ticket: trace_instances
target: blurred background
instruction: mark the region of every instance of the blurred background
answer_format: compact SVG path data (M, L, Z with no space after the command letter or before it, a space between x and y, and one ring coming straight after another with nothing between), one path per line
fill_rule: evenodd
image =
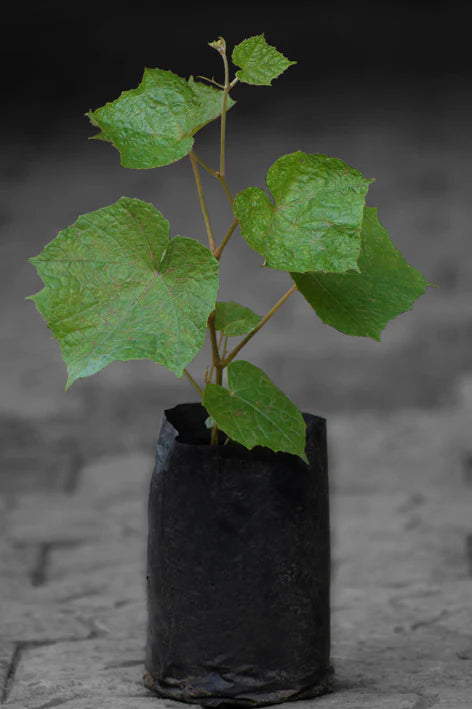
M364 2L148 2L144 0L85 3L52 1L32 4L17 2L4 14L2 39L3 95L0 178L1 278L0 414L7 440L28 441L37 422L59 439L71 430L84 456L154 443L162 409L194 398L194 390L162 367L148 362L115 363L64 392L66 373L58 348L32 302L24 299L42 286L28 260L80 215L114 202L122 195L152 201L171 223L171 233L207 240L188 159L157 170L136 171L120 168L118 153L109 144L87 140L95 131L83 115L139 84L144 66L221 79L221 60L207 43L223 35L230 47L253 34L265 33L267 41L297 63L269 87L237 86L232 95L238 102L228 116L228 181L234 194L248 185L264 186L265 172L279 155L299 150L337 156L376 180L369 190L368 204L378 207L380 218L406 259L440 288L428 290L411 311L388 324L380 344L363 338L350 338L321 323L300 295L293 296L246 349L243 356L264 369L279 387L303 409L328 417L332 413L439 407L449 402L472 367L471 201L471 144L470 45L465 11L460 3ZM263 315L291 285L288 274L260 268L262 259L234 235L223 258L221 299L234 299ZM202 175L215 233L223 236L231 220L221 188ZM214 122L197 136L196 150L210 165L217 165L219 126ZM208 348L189 368L198 380L209 358ZM23 426L25 418L33 423L31 431Z

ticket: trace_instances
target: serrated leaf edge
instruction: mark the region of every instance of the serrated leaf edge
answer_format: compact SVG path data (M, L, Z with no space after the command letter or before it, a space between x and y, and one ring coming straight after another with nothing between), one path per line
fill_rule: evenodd
M297 64L297 62L289 59L273 45L270 45L265 38L265 33L261 33L260 35L254 35L243 40L233 48L232 57L232 61L234 65L241 68L236 73L237 78L242 82L250 85L265 86L272 86L272 81L278 78L291 66ZM254 82L250 82L241 77L247 70L240 66L234 59L234 52L240 45L252 39L258 39L262 38L269 48L273 49L289 64L275 77L274 77L267 82L262 83Z

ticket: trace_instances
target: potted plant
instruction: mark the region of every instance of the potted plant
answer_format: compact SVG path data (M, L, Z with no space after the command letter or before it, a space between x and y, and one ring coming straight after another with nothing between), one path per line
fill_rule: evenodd
M237 84L268 85L292 64L260 35L244 40L231 51L235 75L230 70L224 38L210 43L223 59L224 78L221 83L202 77L184 79L168 71L146 68L140 85L87 115L99 132L94 138L112 143L120 153L122 167L151 170L189 156L208 237L208 247L189 237L169 237L169 223L152 204L124 197L115 203L79 217L32 259L45 287L32 297L60 346L68 371L67 389L75 380L96 373L115 360L151 359L192 382L200 402L178 405L164 413L149 499L148 588L149 624L145 682L160 695L210 706L225 704L259 705L315 696L329 690L329 524L325 419L301 412L259 367L236 357L291 295L299 292L324 322L346 334L378 339L388 320L409 309L428 285L422 275L404 261L378 219L377 210L364 204L371 180L338 158L298 151L279 158L267 171L267 192L252 185L233 197L225 173L226 112L235 104L229 93ZM289 272L294 284L262 318L244 304L217 301L219 264L236 229L268 268ZM233 217L225 235L217 240L212 229L201 180L202 169L222 185L222 198L229 201ZM209 167L194 151L195 134L209 122L220 118L219 168ZM212 363L199 378L187 368L204 344L208 332Z

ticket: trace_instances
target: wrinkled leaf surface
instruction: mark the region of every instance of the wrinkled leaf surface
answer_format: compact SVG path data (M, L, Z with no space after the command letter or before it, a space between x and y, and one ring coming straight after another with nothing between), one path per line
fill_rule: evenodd
M195 240L178 236L169 240L169 223L151 204L123 197L114 204L82 216L71 226L61 231L39 256L31 259L44 283L44 288L32 297L59 343L69 374L67 387L78 378L96 373L114 360L150 359L165 366L179 376L203 345L208 315L214 310L218 283L218 263L208 249Z
M359 255L364 204L366 194L371 180L364 178L362 174L339 159L317 154L307 154L299 151L279 158L267 172L267 186L275 199L273 203L262 189L251 186L238 194L235 200L235 214L239 220L241 233L250 246L266 259L266 265L276 269L303 272L309 271L340 272L356 268Z
M135 89L123 92L118 99L86 114L94 126L100 128L101 132L95 138L111 142L121 154L121 165L126 168L145 169L158 167L170 164L184 157L191 151L194 142L193 135L209 122L220 116L222 105L222 90L197 82L191 76L188 81L169 71L145 68L141 84ZM228 96L227 109L235 104Z

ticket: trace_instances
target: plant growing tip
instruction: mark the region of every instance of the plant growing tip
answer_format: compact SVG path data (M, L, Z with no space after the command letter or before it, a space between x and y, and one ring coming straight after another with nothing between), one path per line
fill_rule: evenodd
M209 42L209 46L213 48L219 52L221 54L225 54L226 52L226 43L223 37L219 37L218 39L212 42Z
M208 411L212 443L218 443L218 428L230 439L250 448L260 445L306 458L304 449L305 423L297 408L258 367L235 358L294 292L298 290L322 321L344 333L378 340L388 320L409 309L429 284L418 271L406 263L378 219L377 210L364 204L371 180L338 158L298 151L280 157L267 171L266 183L270 196L261 187L249 186L233 198L226 176L226 113L235 104L229 93L239 81L253 85L269 85L294 63L267 42L263 34L245 39L233 49L231 59L236 68L232 78L224 37L209 43L223 58L224 80L205 79L210 85L160 69L145 69L138 88L123 92L118 99L86 114L99 133L93 137L111 143L118 151L124 168L149 169L164 166L189 156L208 239L208 248L192 238L170 235L169 223L152 204L122 196L116 203L79 217L76 222L62 231L33 261L45 287L32 297L60 345L68 371L68 386L77 379L96 373L115 360L149 359L166 367L194 386ZM220 262L237 227L249 246L262 256L264 267L288 272L294 283L263 317L238 303L217 301ZM214 234L199 168L219 182L232 211L223 234ZM194 151L195 137L202 128L219 118L218 169L209 166ZM208 331L212 362L206 367L201 383L186 369L203 345Z

